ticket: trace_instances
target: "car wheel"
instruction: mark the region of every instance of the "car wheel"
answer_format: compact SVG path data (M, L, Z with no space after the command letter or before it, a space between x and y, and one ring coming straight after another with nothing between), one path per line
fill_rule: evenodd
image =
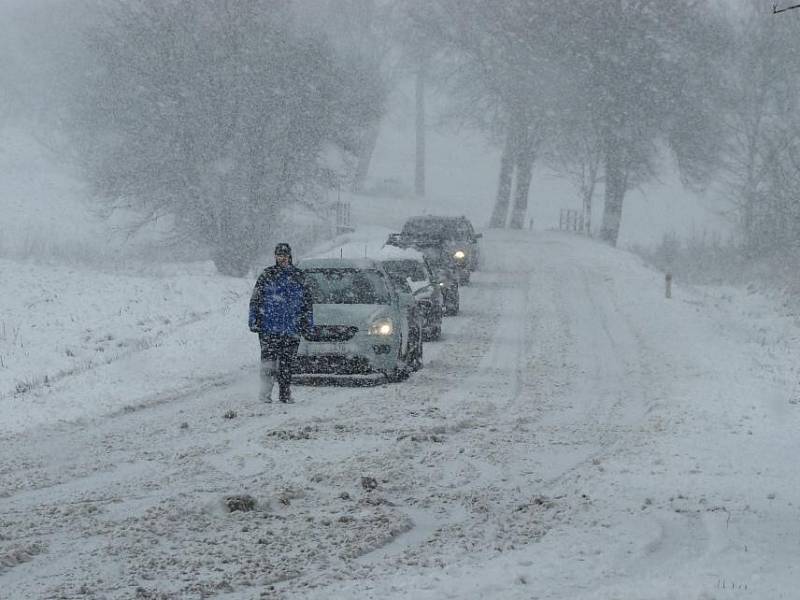
M456 291L450 290L445 291L443 295L443 316L450 316L457 313L458 304L457 299L457 287ZM453 312L455 308L455 313Z
M394 368L389 371L384 373L387 379L391 383L398 383L408 378L410 374L409 356L412 352L411 346L408 348L405 356L402 355L402 336L401 338Z
M414 354L410 362L411 369L416 372L424 367L423 359L423 350L424 346L422 329L421 324L417 329L416 341L415 345Z
M390 383L397 383L401 382L405 380L410 376L409 372L406 368L398 366L391 371L384 374Z
M433 326L429 328L423 338L423 341L429 342L430 341L436 341L440 339L442 334L442 328L440 323L439 325Z
M454 316L458 314L460 309L459 296L455 295L449 299L447 306L447 315Z

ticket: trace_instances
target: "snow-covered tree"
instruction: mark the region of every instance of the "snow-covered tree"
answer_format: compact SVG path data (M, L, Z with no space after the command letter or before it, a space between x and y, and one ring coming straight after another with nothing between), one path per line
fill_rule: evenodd
M101 17L88 34L97 61L78 127L93 183L109 209L124 208L137 212L143 224L165 215L173 218L177 237L209 247L220 272L242 276L276 227L281 212L314 197L315 190L332 184L333 174L320 157L332 146L357 153L361 124L376 119L381 109L372 80L362 78L358 62L341 60L326 42L301 30L289 1L281 0L126 0L100 3Z

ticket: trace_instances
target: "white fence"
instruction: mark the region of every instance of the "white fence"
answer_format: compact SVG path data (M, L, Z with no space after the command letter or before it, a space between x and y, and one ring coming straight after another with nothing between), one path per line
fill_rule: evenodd
M325 209L325 220L329 224L333 235L337 235L354 231L354 227L352 223L351 214L351 206L349 201L337 200L329 204Z
M585 226L585 221L583 213L576 209L561 209L559 220L559 229L565 231L584 232Z

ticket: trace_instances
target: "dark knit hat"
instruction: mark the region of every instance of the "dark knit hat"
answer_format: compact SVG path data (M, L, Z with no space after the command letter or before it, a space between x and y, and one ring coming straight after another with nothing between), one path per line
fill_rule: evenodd
M285 256L292 257L292 253L290 245L287 243L280 243L276 245L274 253L277 256Z

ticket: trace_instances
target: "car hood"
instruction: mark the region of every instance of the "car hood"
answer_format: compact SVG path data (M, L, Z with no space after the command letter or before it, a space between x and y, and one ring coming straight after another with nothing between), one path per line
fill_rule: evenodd
M393 317L396 313L391 305L377 304L314 304L313 308L315 325L353 325L360 326L371 323L383 317Z
M407 281L413 293L417 294L416 293L425 288L430 286L430 282L426 280L415 281L410 278L406 278L406 282Z
M429 284L425 285L425 286L415 290L413 296L417 299L429 299L433 296L434 290L433 286Z

